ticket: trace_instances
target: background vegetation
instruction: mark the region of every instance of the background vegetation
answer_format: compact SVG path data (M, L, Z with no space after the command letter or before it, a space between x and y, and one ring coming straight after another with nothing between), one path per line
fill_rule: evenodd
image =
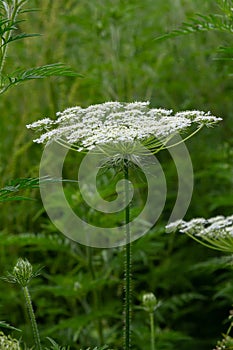
M74 105L86 106L110 100L135 101L150 100L153 107L171 108L175 110L190 109L210 110L224 120L218 128L204 130L187 143L193 163L195 178L194 194L186 218L232 214L233 190L232 163L232 101L233 73L232 60L220 59L233 57L216 49L232 42L233 34L221 31L202 32L174 38L161 42L154 39L179 26L182 21L198 12L203 14L220 13L218 2L198 0L138 1L113 0L75 1L30 0L26 6L39 10L22 15L26 21L19 24L19 32L42 33L41 37L30 38L16 42L9 50L6 70L35 66L62 61L72 67L84 77L63 77L32 81L8 91L0 100L1 161L0 165L1 187L6 186L11 179L37 177L43 147L31 143L33 136L24 126L44 116L54 116L55 112ZM19 256L27 257L33 264L44 266L43 273L32 282L31 291L42 337L51 336L60 344L76 349L105 344L120 349L122 344L122 326L121 321L123 264L122 249L101 250L88 248L69 241L52 225L43 209L38 189L23 192L33 200L3 202L1 209L0 271L2 275L13 266ZM134 274L133 349L149 349L149 320L144 310L140 308L143 292L153 292L162 303L155 314L157 349L178 349L183 350L212 349L227 327L226 322L233 297L232 271L229 258L222 258L220 253L213 252L182 236L164 234L164 228L176 196L176 178L175 167L165 150L160 156L166 172L169 191L165 210L156 228L133 244L133 268ZM32 340L20 289L0 280L0 318L23 330L22 339L30 345ZM16 331L13 336L19 337Z

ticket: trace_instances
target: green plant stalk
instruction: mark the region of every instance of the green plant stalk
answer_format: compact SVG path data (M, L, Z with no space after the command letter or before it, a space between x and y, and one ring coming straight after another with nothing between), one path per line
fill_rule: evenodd
M38 329L34 312L32 305L30 294L27 286L25 286L24 288L23 286L23 291L26 303L26 304L30 319L33 332L33 334L35 345L35 349L38 350L42 350L39 333Z
M230 333L233 326L233 322L231 322L226 334L228 336Z
M149 315L150 319L150 323L151 339L151 350L155 350L155 338L154 323L154 313L152 312L151 311Z
M7 31L6 35L4 38L4 39L6 43L5 45L1 47L1 51L0 68L0 86L2 86L2 74L6 58L8 46L9 44L7 43L12 33L12 30L8 30L10 31ZM11 17L12 18L7 18L13 23L14 23L17 17L19 9L20 9L20 4L14 3L14 6L11 14L9 12L8 16L11 15Z
M128 161L124 163L124 168L125 188L124 186L125 194L125 200L126 204L125 211L125 217L126 233L125 237L126 241L125 250L125 267L124 265L125 271L125 294L124 315L125 319L124 320L125 324L124 333L124 349L129 350L131 347L131 259L130 226L129 224L130 220L130 215L129 192L129 182L128 184L129 176L129 170Z

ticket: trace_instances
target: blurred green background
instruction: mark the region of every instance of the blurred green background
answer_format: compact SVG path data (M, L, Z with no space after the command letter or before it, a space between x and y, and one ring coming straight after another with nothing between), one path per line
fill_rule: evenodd
M26 20L19 24L19 32L39 33L43 36L16 42L9 48L6 71L58 62L62 62L72 67L84 77L74 78L66 77L32 81L8 91L0 100L1 118L0 122L1 150L0 174L2 188L12 179L24 177L37 177L43 146L33 144L34 134L26 129L25 125L44 117L55 117L55 112L74 105L86 106L111 100L127 101L150 101L152 107L162 107L176 111L190 109L210 110L213 114L224 118L219 126L212 129L204 129L186 144L190 152L194 170L194 192L186 218L232 214L233 191L232 154L232 104L233 68L231 60L223 60L217 49L232 42L233 34L216 31L192 34L159 42L155 38L177 27L196 12L205 14L219 12L217 2L204 0L148 0L140 1L112 0L75 1L30 0L26 7L39 10L25 13L20 17ZM1 274L13 266L18 256L24 256L37 265L45 266L41 276L32 283L32 294L42 335L52 337L61 344L70 345L73 350L106 343L113 347L121 348L122 279L123 273L122 249L103 250L84 247L65 239L50 222L45 213L40 198L39 190L29 190L26 194L34 200L3 203L0 213L1 220L0 269ZM164 233L164 227L176 197L176 171L168 153L164 151L160 156L169 185L166 207L157 228L133 244L133 268L134 274L133 349L149 350L149 328L145 312L139 308L142 292L152 291L162 302L155 316L158 349L203 350L212 349L227 327L225 323L232 303L233 290L231 269L220 253L211 251L180 235L169 235ZM24 330L23 341L32 342L26 316L22 306L22 296L19 289L0 281L0 318Z

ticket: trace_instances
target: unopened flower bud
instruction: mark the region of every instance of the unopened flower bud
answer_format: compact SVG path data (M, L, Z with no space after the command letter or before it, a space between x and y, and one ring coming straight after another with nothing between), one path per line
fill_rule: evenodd
M77 280L74 284L74 290L77 291L81 289L82 287L82 286Z
M158 303L157 299L153 293L147 293L143 295L142 302L145 310L150 313L153 313L155 309L158 304Z
M13 271L12 275L14 276L15 280L15 282L19 284L23 287L25 287L29 284L30 280L34 277L33 270L32 266L28 260L26 259L19 258L14 268L13 267Z

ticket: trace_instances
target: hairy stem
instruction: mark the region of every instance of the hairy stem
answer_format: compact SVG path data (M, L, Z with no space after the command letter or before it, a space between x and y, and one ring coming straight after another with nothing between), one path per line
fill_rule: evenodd
M124 349L129 350L131 347L131 254L130 231L130 224L129 226L130 219L130 215L129 192L129 182L128 184L129 177L129 173L128 160L124 165L124 170L125 186L124 191L125 189L125 200L126 204L125 209L125 216L126 234L125 238L126 242L125 251L125 289L125 298L124 313L125 321L124 319L125 324L124 335Z
M23 291L26 303L26 304L30 319L33 332L33 334L35 345L35 349L38 350L42 350L39 333L38 329L34 312L32 305L30 294L27 286L25 287L23 287Z
M154 324L154 313L150 312L150 323L151 339L151 350L155 350L155 339Z

